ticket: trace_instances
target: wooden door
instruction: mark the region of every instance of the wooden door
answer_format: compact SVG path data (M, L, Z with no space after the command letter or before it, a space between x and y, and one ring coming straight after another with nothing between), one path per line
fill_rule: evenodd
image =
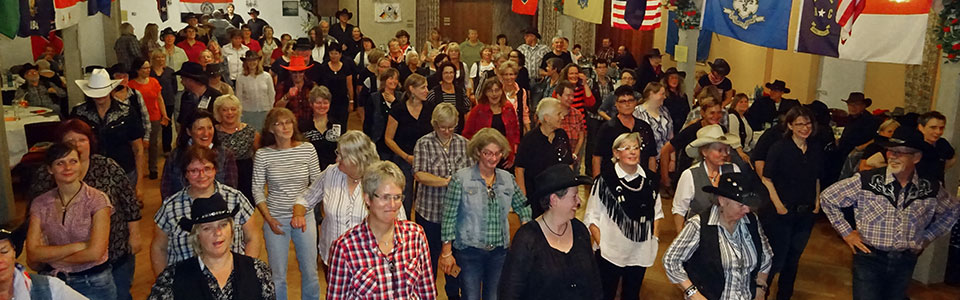
M491 0L440 0L440 33L442 38L457 42L461 42L467 39L467 29L474 29L478 31L480 37L480 41L488 44L492 42L488 37L492 37L492 23L495 16L492 16L492 7Z

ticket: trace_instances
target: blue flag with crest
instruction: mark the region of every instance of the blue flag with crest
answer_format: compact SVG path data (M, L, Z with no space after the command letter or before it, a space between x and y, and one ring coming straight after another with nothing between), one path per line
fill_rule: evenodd
M703 8L703 15L701 25L702 29L714 32L721 35L728 36L747 43L770 48L781 49L787 49L788 40L788 30L792 6L792 1L778 0L705 0Z

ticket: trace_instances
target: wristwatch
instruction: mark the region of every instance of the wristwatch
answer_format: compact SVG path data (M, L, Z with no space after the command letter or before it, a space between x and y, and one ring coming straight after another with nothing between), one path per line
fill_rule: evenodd
M698 290L695 285L691 285L691 286L684 290L684 299L689 299L694 295L698 293Z

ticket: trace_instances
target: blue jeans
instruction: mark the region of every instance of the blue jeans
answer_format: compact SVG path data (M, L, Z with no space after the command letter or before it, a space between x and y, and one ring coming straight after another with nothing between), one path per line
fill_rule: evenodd
M917 260L917 255L910 251L894 252L881 251L868 246L871 251L869 254L860 252L854 255L852 267L853 283L853 300L880 300L884 299L897 300L906 299L907 288L911 279Z
M462 299L467 300L496 300L502 268L507 252L505 248L501 247L497 247L492 250L488 251L478 248L469 247L462 249L455 249L453 252L456 262L461 268L461 272L459 275Z
M132 254L127 254L112 263L112 274L117 294L116 300L131 300L132 298L130 291L135 271L135 256Z
M72 288L89 299L106 300L112 300L116 299L117 294L111 267L106 268L106 269L96 273L80 275L65 275L61 276L65 283Z
M312 212L305 215L306 221L305 231L290 227L290 218L277 219L283 232L279 235L273 233L268 223L264 222L263 226L265 243L277 296L276 300L287 300L287 263L290 241L293 241L301 275L301 299L319 299L320 295L319 279L317 269L317 224Z

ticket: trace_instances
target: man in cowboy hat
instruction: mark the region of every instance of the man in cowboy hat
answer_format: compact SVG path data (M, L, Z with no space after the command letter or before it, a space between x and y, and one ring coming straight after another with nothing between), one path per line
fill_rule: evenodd
M871 141L873 139L880 124L879 120L865 109L872 104L872 99L866 98L864 94L860 92L851 92L846 100L842 100L847 104L849 116L849 120L844 129L838 142L838 156L846 158L852 150L856 147Z
M637 86L639 90L644 89L649 82L659 82L663 73L661 68L662 56L661 51L657 48L653 48L644 54L640 62L641 64L636 71L638 76L637 81L638 85Z
M118 88L123 88L119 79L111 80L108 71L99 67L92 71L88 79L75 80L75 82L85 95L87 100L72 109L71 117L79 119L87 123L95 134L98 142L98 153L116 161L124 170L133 183L137 183L137 158L135 149L142 147L141 140L145 133L142 121L135 116L131 106L112 98L111 93Z
M353 17L353 13L345 8L335 13L335 18L339 21L337 25L330 29L329 34L330 35L342 43L352 40L352 33L354 26L348 23Z
M731 80L727 77L731 70L730 65L722 58L716 58L713 63L707 62L711 69L711 71L705 75L700 77L698 80L694 90L694 95L698 95L703 88L712 85L716 86L722 93L723 101L722 106L726 107L732 99L734 93Z
M181 107L176 121L181 126L185 126L193 121L193 117L197 110L206 110L212 114L215 100L221 94L218 90L208 87L209 77L200 64L192 62L186 62L182 66L175 74L180 76L184 91L181 97Z
M745 117L753 130L758 131L771 127L776 120L778 116L783 115L792 108L800 106L800 102L795 99L787 99L783 98L783 94L789 94L791 90L787 87L785 82L778 79L770 83L766 83L765 86L768 90L768 94L757 99L745 113Z
M255 40L259 40L262 36L263 28L269 25L267 22L259 18L260 13L256 8L251 8L248 13L250 18L246 24L250 26L252 34L251 33L251 38Z
M14 229L16 227L8 225L0 226L0 298L7 299L50 299L83 300L88 299L73 289L60 279L53 276L49 276L28 272L27 268L17 262L17 258L23 249L26 232L26 227L22 225L20 230Z
M19 87L16 91L13 99L18 100L22 99L27 101L30 106L38 106L48 108L58 115L61 111L60 100L67 96L66 91L55 84L42 80L38 70L38 66L30 63L25 63L15 72L27 81Z
M960 209L960 201L952 197L936 178L919 173L916 167L924 154L920 151L929 146L921 136L902 129L880 145L886 148L888 166L860 172L849 178L841 180L825 189L820 196L821 206L836 231L841 235L853 254L853 299L904 299L919 255L931 242L948 231L957 220ZM847 221L845 210L854 211L854 222Z
M541 36L533 27L524 31L524 44L519 46L516 48L520 53L524 55L525 61L525 66L528 70L531 81L535 81L540 78L539 67L545 54L550 51L549 47L540 43Z
M308 60L305 65L309 65L313 63L311 56L314 46L310 39L305 37L302 37L297 39L294 43L292 56L306 57ZM277 82L279 83L288 80L290 76L290 71L288 71L286 67L290 66L291 62L286 61L282 59L278 59L274 66L270 69L277 74ZM319 74L313 71L320 68L311 68L306 72L307 79L315 82L319 82Z

